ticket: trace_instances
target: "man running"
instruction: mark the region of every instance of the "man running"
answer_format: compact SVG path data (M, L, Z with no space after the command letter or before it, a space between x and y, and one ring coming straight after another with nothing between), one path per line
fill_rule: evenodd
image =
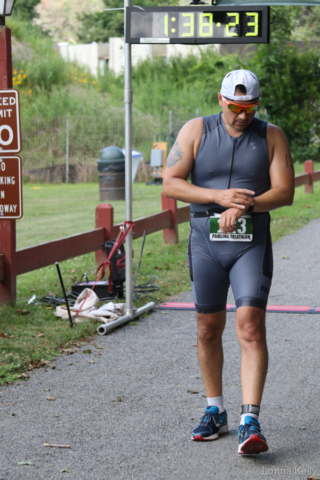
M243 400L239 430L239 454L254 454L269 450L267 443L260 430L259 417L260 406L268 365L268 353L266 341L265 314L271 282L273 266L269 211L292 203L294 195L294 170L287 139L282 129L254 117L260 101L260 84L255 74L247 70L237 70L228 73L224 79L218 97L222 113L189 121L181 130L167 160L163 188L165 196L190 203L191 224L188 248L188 263L198 323L198 355L207 395L208 404L199 424L192 431L192 440L214 440L228 431L227 416L223 403L222 384L223 353L222 336L226 321L226 305L228 289L231 282L236 304L236 330L241 349L241 380ZM187 181L190 172L192 184Z

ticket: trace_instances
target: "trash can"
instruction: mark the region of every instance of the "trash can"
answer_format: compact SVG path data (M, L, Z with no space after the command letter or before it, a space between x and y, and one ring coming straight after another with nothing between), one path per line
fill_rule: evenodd
M125 200L125 156L119 147L110 146L100 151L100 158L97 162L98 167L99 183L100 201L107 200Z

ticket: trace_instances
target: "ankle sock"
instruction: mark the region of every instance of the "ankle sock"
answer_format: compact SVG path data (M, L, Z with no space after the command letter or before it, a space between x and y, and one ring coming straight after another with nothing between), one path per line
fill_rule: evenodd
M210 397L212 398L207 397L207 400L208 406L217 406L219 410L219 414L225 411L223 403L223 396L219 396L221 397Z
M241 406L241 412L240 425L244 425L245 423L245 417L249 416L253 418L258 421L259 421L260 406L253 405L249 404L246 404Z

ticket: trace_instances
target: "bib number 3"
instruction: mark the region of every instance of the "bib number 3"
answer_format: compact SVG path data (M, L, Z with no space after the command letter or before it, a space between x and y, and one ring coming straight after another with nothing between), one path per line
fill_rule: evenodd
M211 241L232 241L247 242L251 242L253 238L253 229L252 218L249 216L244 216L239 218L236 222L237 229L235 232L224 235L220 229L219 224L221 216L220 214L214 214L214 216L210 217L210 232L209 237Z

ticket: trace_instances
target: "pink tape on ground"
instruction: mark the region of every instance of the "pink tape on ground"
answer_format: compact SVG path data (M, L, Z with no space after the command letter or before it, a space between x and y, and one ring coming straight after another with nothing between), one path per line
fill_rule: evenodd
M320 313L320 307L316 308L311 306L298 306L276 305L267 305L267 311L273 313ZM167 309L188 310L195 310L195 303L179 302L167 302L157 307L160 309ZM235 311L235 305L227 304L227 311Z

